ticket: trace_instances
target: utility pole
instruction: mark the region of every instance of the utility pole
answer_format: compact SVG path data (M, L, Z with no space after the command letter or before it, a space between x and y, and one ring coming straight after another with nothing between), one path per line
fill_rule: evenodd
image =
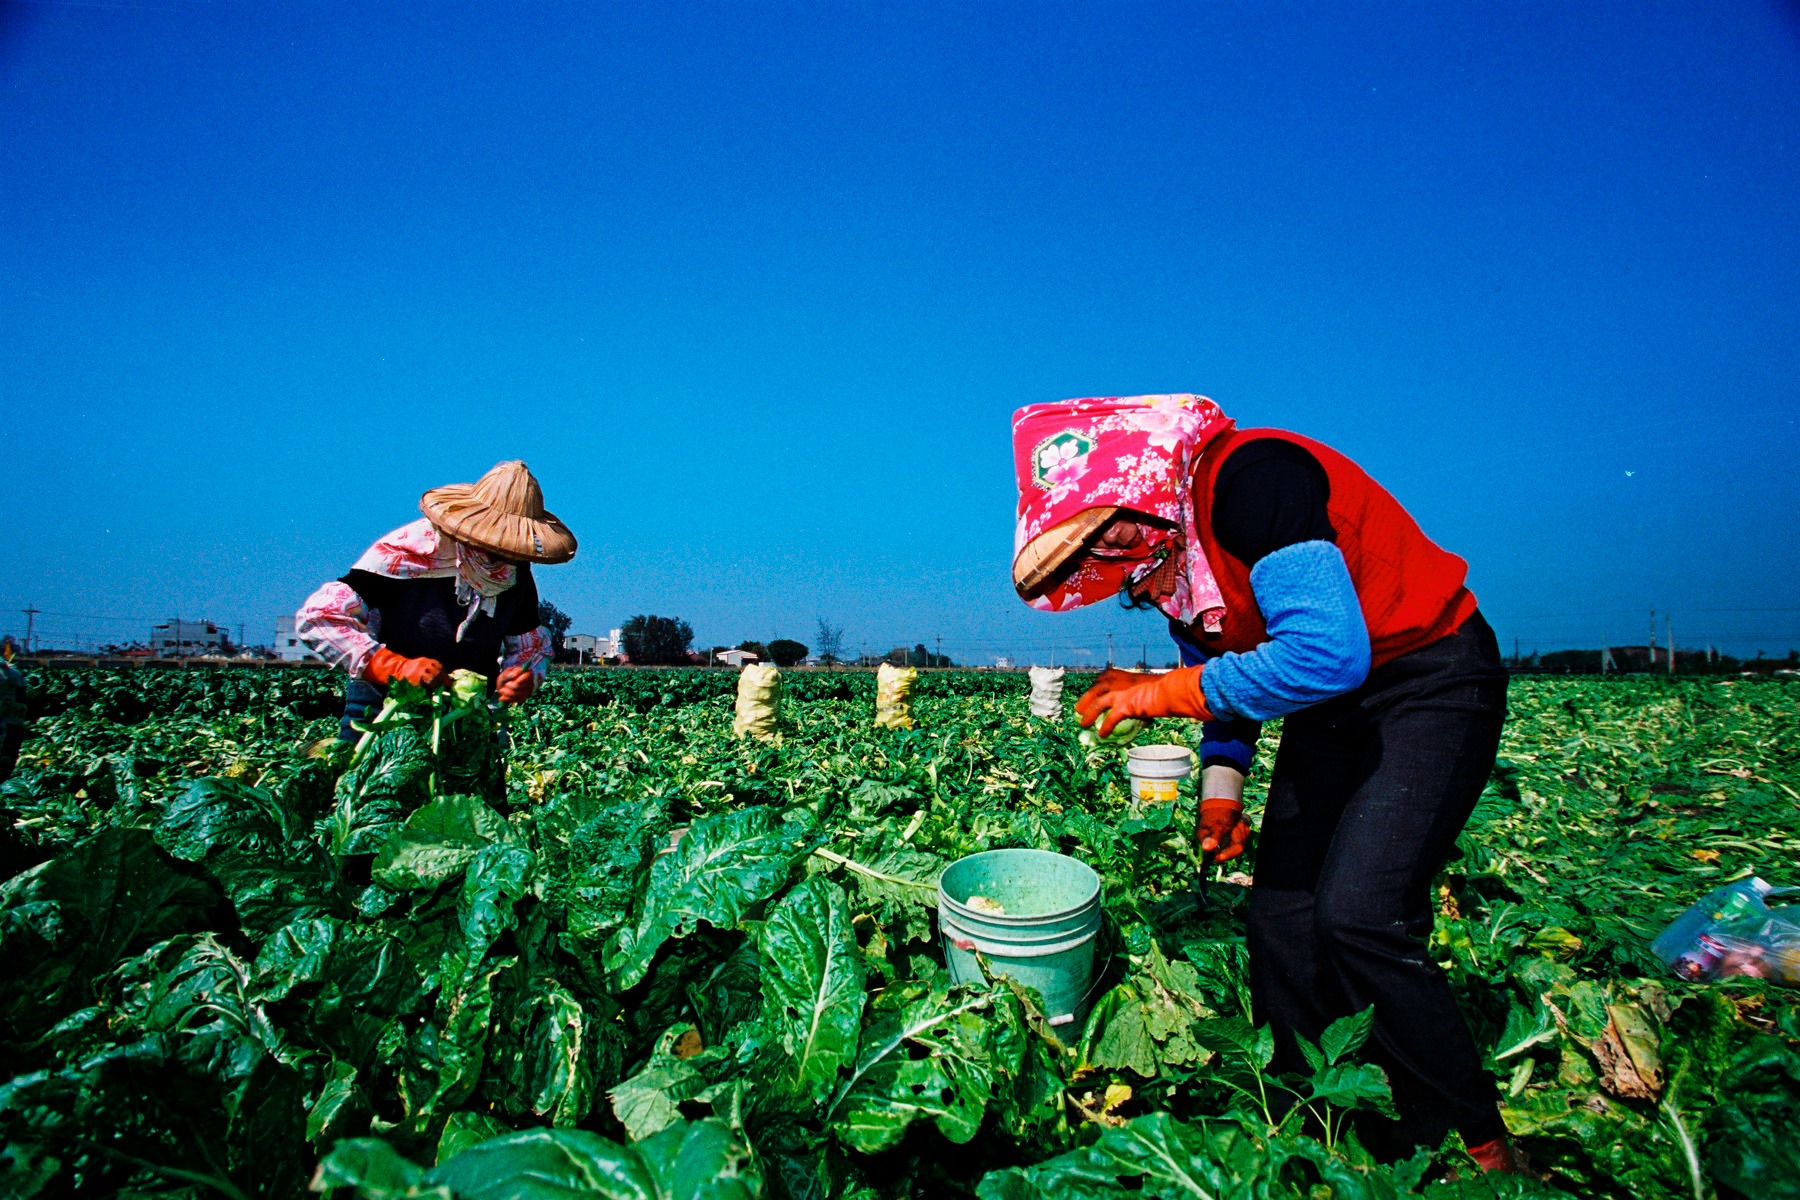
M942 635L936 636L937 657L937 661L935 665L941 668L944 665L942 651Z
M28 622L25 640L27 654L31 654L34 649L34 627L35 615L42 611L33 606L20 610L28 617Z
M1513 658L1513 665L1516 669L1520 664L1520 639L1516 634L1515 639L1515 650Z
M1656 611L1652 607L1649 611L1649 627L1647 648L1648 652L1647 673L1654 673L1654 655L1656 644L1654 619Z
M1668 655L1668 672L1671 677L1676 674L1676 654L1672 628L1672 615L1666 615L1666 624Z
M1603 676L1606 672L1609 660L1608 650L1605 637L1603 636L1600 641L1599 673Z
M1107 639L1108 650L1107 659L1107 666L1110 670L1114 665L1114 645L1113 647L1114 636L1111 632L1107 632Z

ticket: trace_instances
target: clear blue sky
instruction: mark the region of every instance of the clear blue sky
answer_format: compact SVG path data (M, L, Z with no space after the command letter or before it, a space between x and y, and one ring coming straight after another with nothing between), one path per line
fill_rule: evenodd
M873 649L941 637L958 659L1104 653L1105 638L1167 645L1158 620L1109 608L1058 617L1030 612L1011 595L1009 412L1019 404L1085 394L1204 391L1241 420L1315 435L1357 457L1457 553L1500 634L1530 648L1643 639L1648 607L1674 611L1678 641L1786 652L1800 627L1800 16L1792 4L901 4L226 3L220 0L0 3L0 394L5 442L0 631L21 629L20 606L127 621L40 617L52 637L142 637L144 620L180 611L264 630L380 533L413 517L419 492L523 456L583 543L575 563L542 572L542 591L592 631L644 610L687 616L704 642L810 633L823 613Z

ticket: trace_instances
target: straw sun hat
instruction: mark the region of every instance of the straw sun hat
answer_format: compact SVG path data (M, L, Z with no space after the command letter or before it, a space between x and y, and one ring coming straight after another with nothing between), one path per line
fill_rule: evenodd
M1032 599L1046 591L1066 568L1072 567L1076 558L1121 510L1116 507L1095 507L1083 510L1071 519L1049 529L1032 540L1017 555L1013 568L1016 589L1024 599Z
M545 510L540 485L523 461L514 460L497 464L473 484L452 484L428 490L422 497L419 508L435 527L456 540L507 558L547 564L565 563L576 555L577 539L559 519Z

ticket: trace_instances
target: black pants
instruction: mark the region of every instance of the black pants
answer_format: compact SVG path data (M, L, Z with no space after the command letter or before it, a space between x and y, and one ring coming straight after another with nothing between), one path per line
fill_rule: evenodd
M13 773L21 748L26 728L21 721L9 721L0 722L0 782L7 780Z
M1493 766L1504 716L1507 681L1492 628L1476 613L1457 633L1374 669L1361 688L1286 717L1259 837L1248 925L1252 995L1258 1022L1269 1022L1276 1033L1280 1069L1307 1072L1292 1035L1316 1039L1332 1020L1374 1005L1376 1022L1367 1054L1388 1071L1402 1120L1360 1126L1370 1149L1387 1158L1419 1144L1435 1145L1454 1127L1471 1145L1502 1135L1496 1093L1447 981L1428 955L1426 941L1434 925L1430 887L1476 803Z
M340 740L350 742L358 741L361 736L352 726L353 721L365 722L376 716L383 706L385 695L382 690L363 680L354 678L346 681L344 709L340 719Z

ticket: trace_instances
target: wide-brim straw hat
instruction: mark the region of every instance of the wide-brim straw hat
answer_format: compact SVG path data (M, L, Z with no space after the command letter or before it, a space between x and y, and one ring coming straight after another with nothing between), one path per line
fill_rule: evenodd
M545 564L567 563L578 550L575 535L556 517L545 509L540 485L523 461L513 460L497 464L473 484L453 484L428 490L421 498L420 509L437 529L458 541L507 558Z
M1102 506L1083 510L1074 517L1038 535L1017 554L1013 567L1015 586L1021 597L1030 600L1042 594L1068 569L1073 569L1075 559L1114 518L1121 510L1117 507Z

